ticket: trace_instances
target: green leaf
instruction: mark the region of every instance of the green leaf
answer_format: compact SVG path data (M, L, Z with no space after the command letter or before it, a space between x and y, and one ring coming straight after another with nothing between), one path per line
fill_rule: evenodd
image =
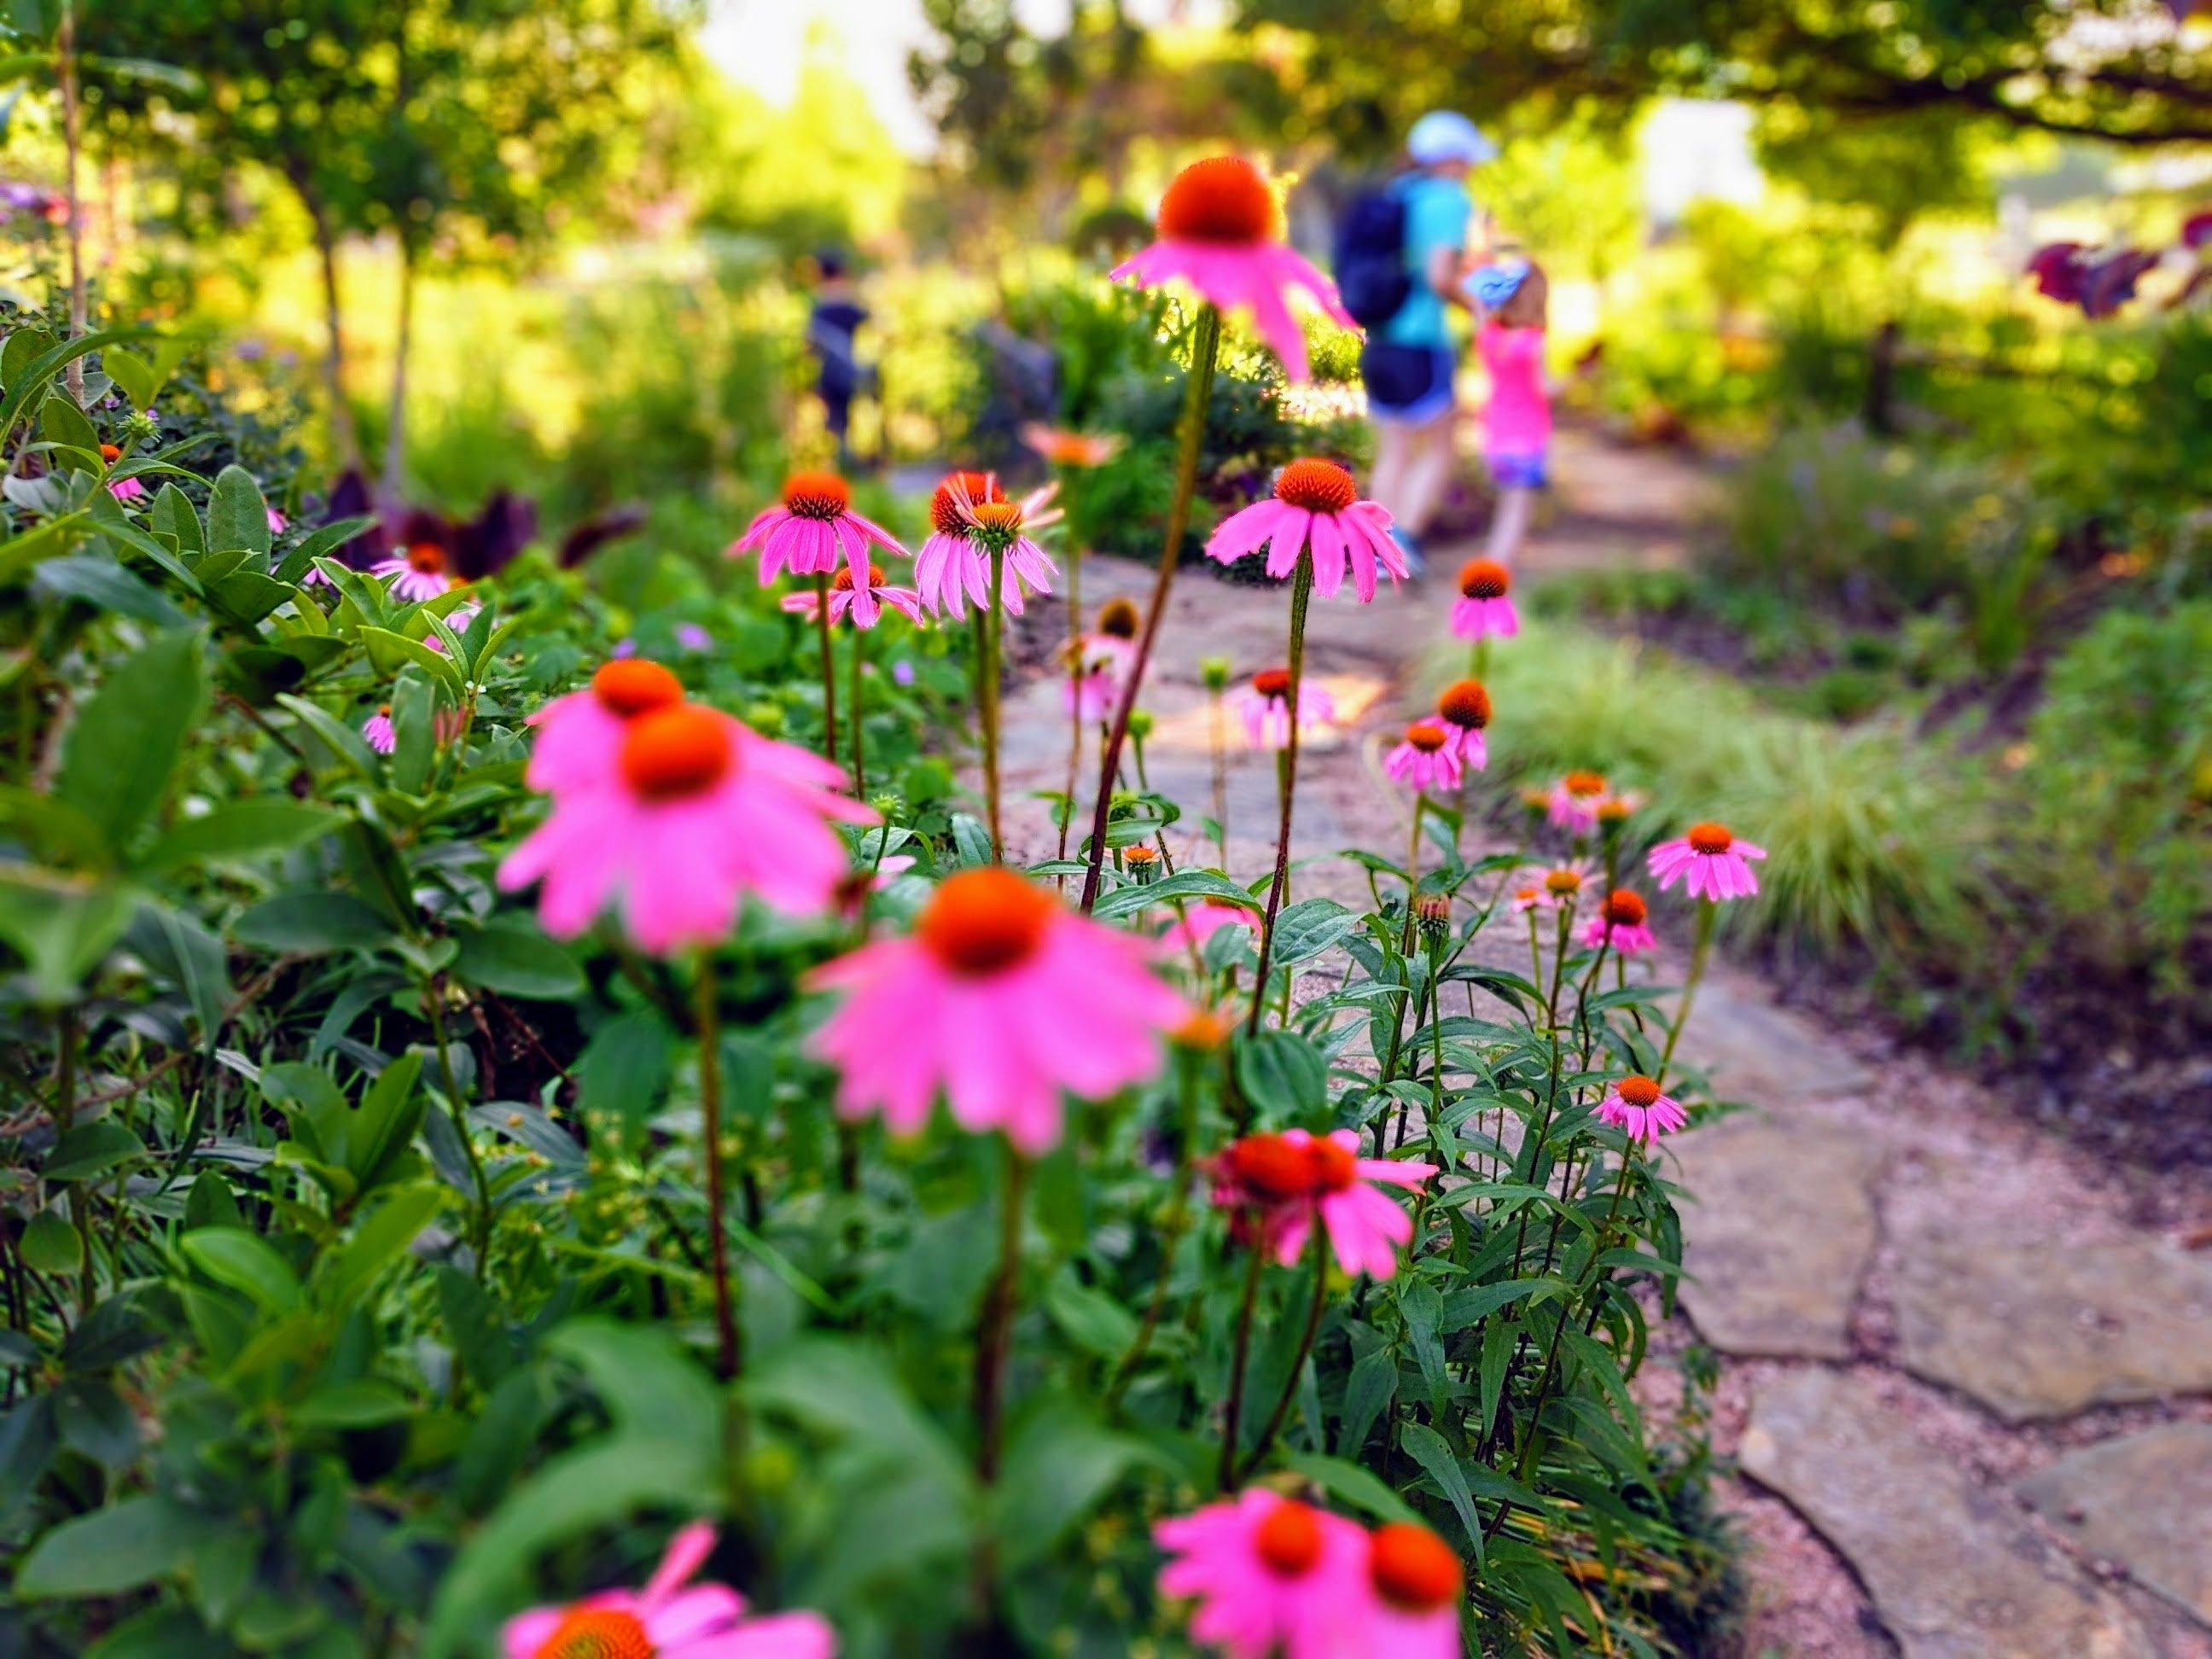
M49 397L40 410L40 428L44 438L87 453L88 463L96 463L100 453L100 440L91 423L71 400L58 393Z
M159 872L203 860L246 859L283 851L314 841L345 821L344 815L326 807L272 795L227 802L198 817L178 820L157 840L139 861L143 869Z
M31 994L39 1003L50 1006L75 999L83 978L95 969L126 927L136 905L132 894L120 888L81 882L54 872L24 866L0 872L0 935L20 951L28 966Z
M79 599L106 611L149 623L158 629L185 627L189 619L167 596L133 574L111 556L96 551L49 559L36 567L33 578L33 591L48 600Z
M154 331L142 326L91 332L57 344L7 375L5 396L0 398L0 438L10 433L31 402L70 362L120 342L144 337Z
M639 1437L657 1438L691 1446L713 1446L720 1433L721 1406L718 1390L703 1368L668 1335L658 1330L595 1317L569 1321L546 1339L547 1350L575 1364L615 1418L618 1428Z
M76 1127L61 1139L48 1155L40 1174L48 1181L80 1181L95 1178L125 1163L144 1155L147 1149L136 1133L114 1118L105 1118Z
M1012 1569L1048 1554L1112 1490L1129 1468L1146 1455L1143 1443L1108 1431L1062 1401L1030 1413L1009 1448L994 1497L994 1529L999 1540L1000 1559Z
M102 356L102 366L135 408L143 412L152 407L161 391L161 379L151 364L127 349L118 346L109 349Z
M181 555L197 555L206 551L206 540L201 522L190 500L174 483L165 483L156 495L148 514L148 526L154 533L173 537Z
M246 1294L266 1314L289 1313L300 1305L301 1290L296 1276L283 1258L259 1235L240 1228L212 1227L185 1233L178 1242L179 1251L196 1268L218 1283Z
M166 1577L181 1564L209 1521L161 1496L126 1498L66 1521L45 1534L21 1562L14 1586L15 1594L27 1600L117 1595Z
M219 473L213 488L208 510L207 536L210 550L243 549L264 556L270 549L270 536L265 501L255 479L240 466L227 465Z
M1327 1061L1310 1041L1294 1032L1268 1028L1256 1034L1239 1033L1235 1040L1235 1065L1239 1086L1267 1126L1275 1127L1310 1120L1327 1108Z
M1135 912L1151 904L1165 905L1176 899L1218 902L1235 905L1256 914L1264 908L1263 902L1234 882L1212 871L1186 871L1160 881L1120 887L1101 897L1092 913L1097 919L1107 920Z
M407 1396L392 1383L372 1377L326 1383L315 1389L293 1410L292 1421L302 1427L325 1429L359 1429L393 1421L410 1414L414 1407Z
M672 1033L656 1012L641 1007L618 1016L599 1027L571 1071L578 1085L579 1109L587 1121L609 1120L620 1129L626 1144L635 1145L641 1136L646 1117L662 1094L670 1071Z
M55 793L99 825L112 850L122 852L161 805L185 738L200 715L205 696L201 637L195 630L161 634L114 668L79 711L64 736Z
M1437 1484L1458 1514L1468 1539L1480 1549L1481 1524L1467 1479L1449 1446L1437 1431L1423 1423L1408 1421L1401 1425L1400 1444Z
M222 1022L223 1011L232 994L222 942L192 914L151 901L141 905L125 940L155 974L176 984L190 1001L204 1041L211 1044Z
M1346 1460L1310 1452L1293 1452L1284 1456L1285 1464L1333 1496L1383 1521L1419 1523L1420 1516L1376 1476L1365 1468Z
M574 996L584 989L584 980L571 955L532 922L519 918L497 919L483 927L459 933L456 970L463 979L507 996L536 1000L557 1000Z
M1372 1350L1354 1364L1346 1382L1338 1449L1340 1455L1357 1461L1376 1420L1395 1398L1399 1384L1400 1365L1395 1351L1385 1344Z
M465 684L461 669L450 654L434 651L422 641L384 628L363 624L358 631L377 673L386 678L395 677L402 668L412 665L425 670L459 696Z
M1044 1306L1051 1319L1075 1345L1098 1358L1118 1361L1133 1344L1138 1327L1136 1318L1106 1291L1081 1283L1071 1265L1056 1276L1045 1293Z
M67 1218L53 1209L45 1209L33 1215L25 1226L17 1245L24 1264L40 1273L73 1276L82 1268L82 1239Z
M1277 969L1304 962L1318 956L1358 928L1360 918L1334 900L1315 897L1292 904L1278 915L1271 955L1272 968Z
M311 890L276 895L246 910L233 923L232 934L241 943L284 953L316 954L379 944L392 935L386 923L358 898L342 891Z
M317 1274L325 1281L331 1304L349 1308L388 1264L404 1252L445 1203L443 1189L426 1184L398 1188L386 1195L357 1225L340 1250L318 1263Z

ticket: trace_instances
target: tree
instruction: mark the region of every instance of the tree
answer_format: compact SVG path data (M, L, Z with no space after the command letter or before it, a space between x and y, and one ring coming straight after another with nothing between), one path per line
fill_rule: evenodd
M682 16L659 0L104 0L81 24L87 44L99 52L191 63L206 87L198 97L159 88L110 100L105 112L113 141L168 155L188 190L215 200L236 171L254 167L283 181L306 211L320 262L326 335L325 375L337 446L349 460L360 451L345 392L345 337L337 254L343 237L391 231L401 252L401 348L394 368L392 456L399 453L413 274L433 241L530 243L550 234L562 200L586 188L617 123L608 118L637 60L671 49Z
M1802 106L1867 121L1942 111L2016 127L2139 146L2212 140L2212 55L2182 32L2161 0L1498 0L1474 9L1454 0L1397 0L1387 27L1349 30L1333 0L1239 0L1238 25L1250 33L1289 29L1301 43L1298 66L1307 112L1355 152L1387 145L1422 110L1443 106L1492 116L1528 98L1596 98L1625 104L1652 93Z

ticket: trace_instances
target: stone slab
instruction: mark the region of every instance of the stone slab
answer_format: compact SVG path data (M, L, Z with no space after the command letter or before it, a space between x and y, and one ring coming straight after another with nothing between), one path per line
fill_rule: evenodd
M2019 1490L2058 1527L2094 1554L2121 1563L2137 1582L2168 1598L2203 1624L2212 1626L2212 1425L2183 1421L2106 1440L2069 1454L2019 1484Z
M2149 1238L2062 1247L1944 1238L1901 1242L1893 1295L1900 1363L1917 1376L1965 1391L2013 1422L2067 1415L2093 1405L2154 1400L2212 1390L2212 1261Z
M1984 1488L1917 1437L1866 1379L1842 1371L1808 1369L1784 1375L1758 1389L1740 1451L1745 1472L1788 1500L1850 1562L1906 1659L2136 1659L2154 1650L2145 1632L2129 1610L2028 1524L2007 1492Z
M1875 1085L1870 1068L1825 1035L1815 1023L1766 1000L1752 989L1734 984L1732 975L1717 974L1699 988L1681 1043L1686 1058L1709 1073L1717 1097L1784 1112L1802 1101L1862 1094Z
M1883 1154L1869 1137L1820 1120L1745 1112L1669 1141L1688 1198L1683 1213L1686 1272L1682 1297L1700 1331L1719 1351L1737 1355L1839 1359L1849 1354L1849 1324L1856 1294L1876 1240L1876 1220L1870 1188Z

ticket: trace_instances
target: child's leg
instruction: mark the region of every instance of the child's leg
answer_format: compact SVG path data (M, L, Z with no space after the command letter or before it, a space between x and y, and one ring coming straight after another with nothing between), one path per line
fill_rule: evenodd
M1403 517L1405 479L1413 429L1396 421L1376 422L1376 456L1370 479L1370 496L1390 512L1395 520Z
M1510 570L1524 540L1533 509L1534 489L1521 485L1507 485L1498 491L1487 550L1488 556Z
M1409 533L1418 536L1424 533L1439 506L1449 478L1454 456L1454 411L1449 410L1413 430L1411 435L1411 453L1405 465L1403 521Z

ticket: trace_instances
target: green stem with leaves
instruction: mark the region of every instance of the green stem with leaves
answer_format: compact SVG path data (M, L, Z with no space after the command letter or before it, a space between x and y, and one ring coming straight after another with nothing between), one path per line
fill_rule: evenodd
M712 956L702 952L695 979L695 1015L699 1050L699 1083L708 1217L709 1255L714 1295L718 1374L726 1380L735 1378L742 1368L742 1353L727 1238L726 1191L723 1139L719 995Z
M1275 926L1288 884L1300 726L1300 701L1303 680L1304 637L1314 578L1312 554L1307 550L1300 555L1292 576L1289 635L1287 700L1287 740L1281 758L1279 836L1274 870L1261 930L1255 996L1248 1028L1257 1032L1269 974Z

